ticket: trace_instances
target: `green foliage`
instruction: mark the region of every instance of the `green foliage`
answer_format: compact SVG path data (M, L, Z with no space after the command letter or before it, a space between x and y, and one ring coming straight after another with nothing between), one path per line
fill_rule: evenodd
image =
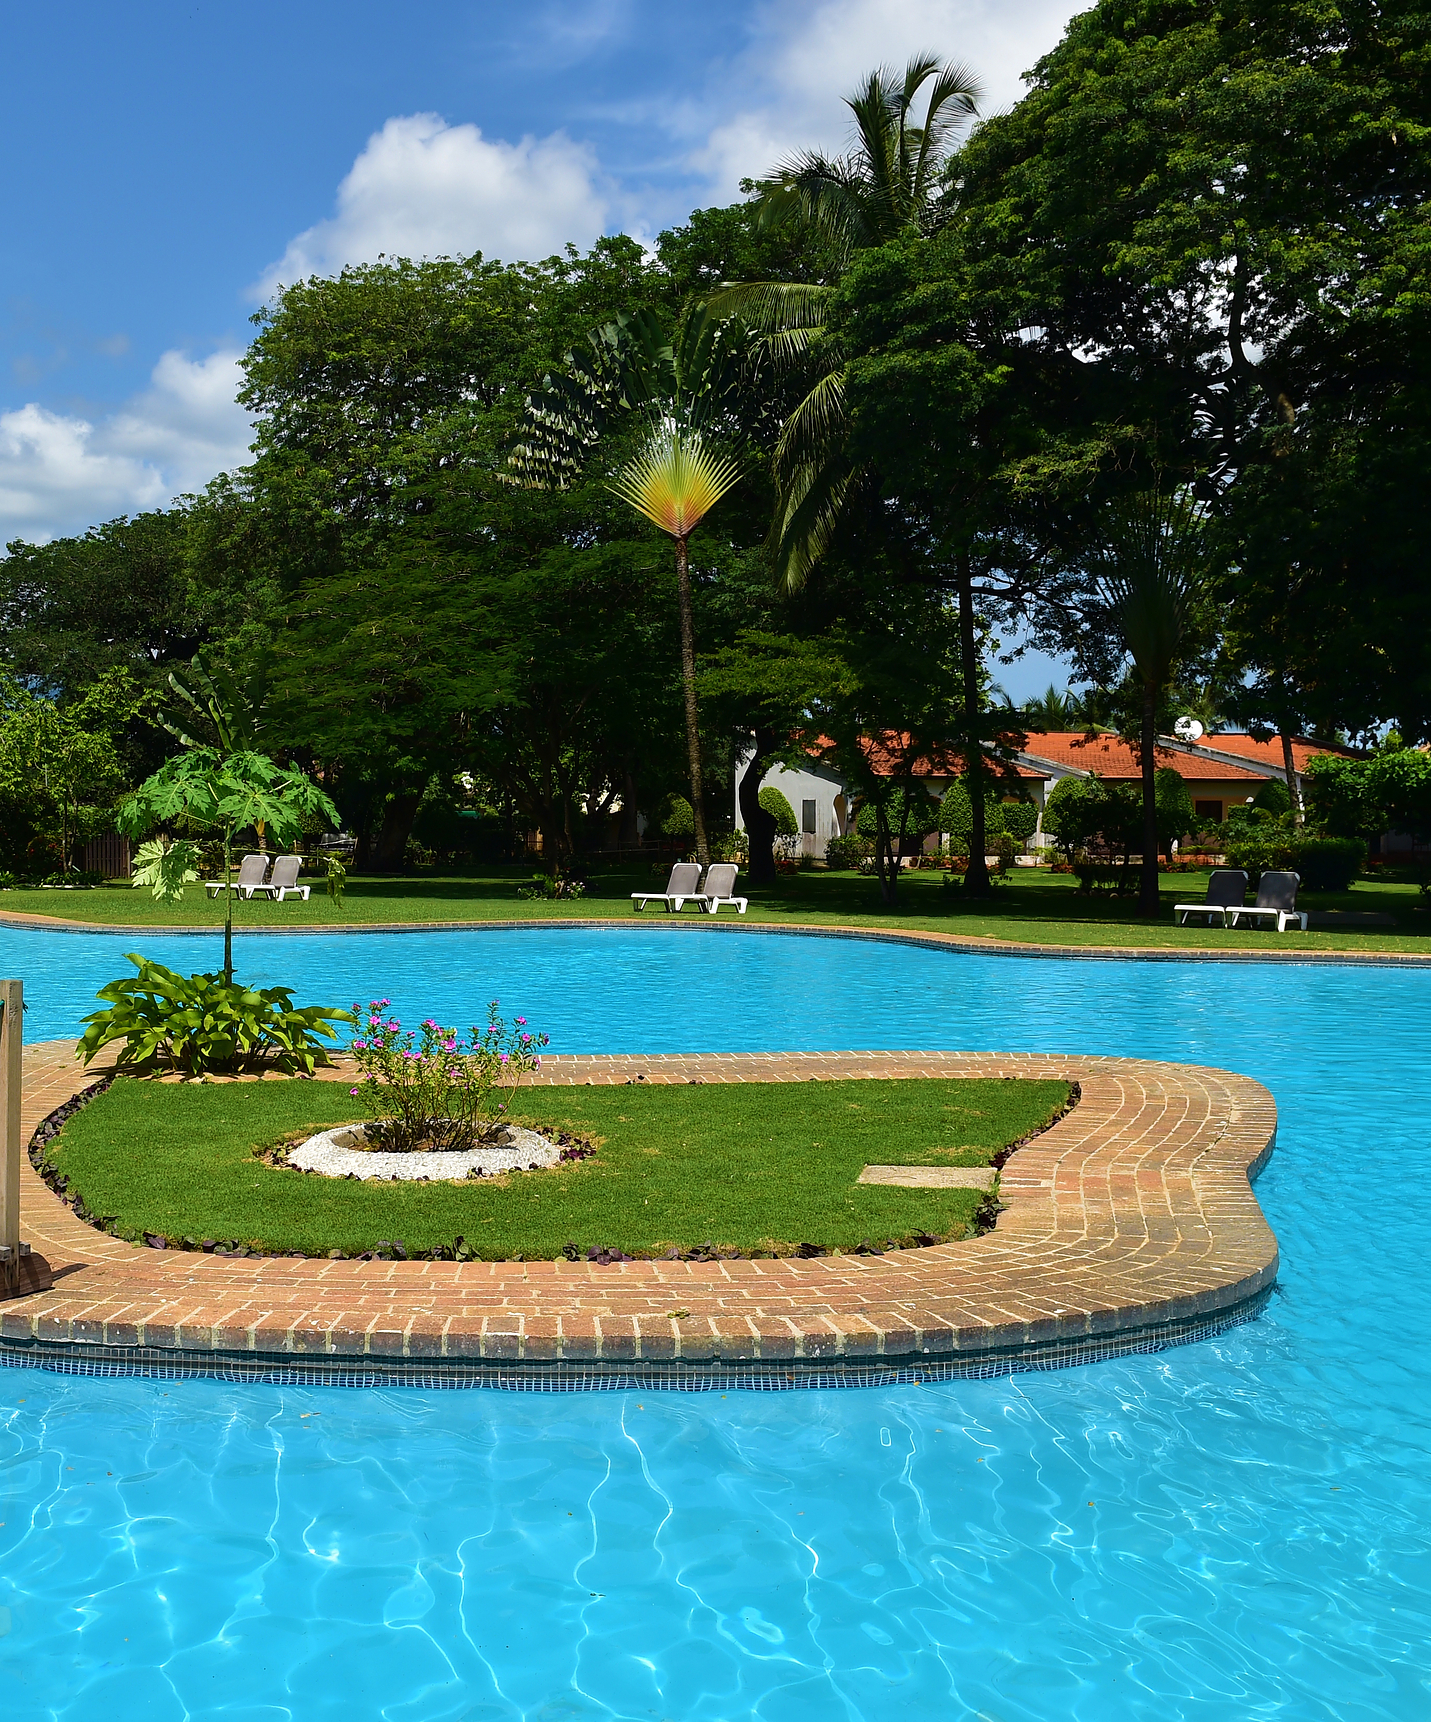
M1038 809L1032 802L1005 802L1000 804L1004 831L1021 845L1025 843L1033 836L1038 825Z
M1423 661L1431 591L1424 579L1425 473L1431 443L1424 209L1431 184L1431 143L1425 97L1431 26L1423 10L1398 0L1386 7L1326 6L1318 0L1233 0L1221 5L1153 0L1134 8L1107 0L1074 18L1059 46L1039 63L1027 97L980 128L961 154L958 244L948 246L958 277L975 281L981 311L1007 329L1037 323L1047 354L1083 354L1077 391L1064 402L1137 430L1141 459L1169 470L1218 476L1217 536L1233 552L1219 586L1235 651L1254 668L1256 703L1284 731L1317 719L1359 731L1380 717L1426 722L1431 692Z
M997 853L996 840L1007 835L1019 846L1033 835L1038 823L1038 808L1030 802L1007 802L990 795L985 800L985 830L989 853ZM958 778L946 791L939 808L938 829L948 834L955 846L966 850L972 836L972 810L966 781Z
M523 1081L540 1067L540 1049L548 1044L548 1036L527 1030L525 1017L508 1024L498 1013L498 1001L491 1001L485 1031L474 1026L468 1039L428 1018L415 1030L403 1030L400 1020L389 1015L390 999L372 1000L366 1010L356 1001L352 1011L359 1030L349 1050L363 1077L355 1092L372 1120L367 1137L385 1149L398 1152L468 1148L494 1137Z
M347 869L340 857L330 853L325 859L325 888L330 901L337 907L341 908L347 883Z
M197 844L185 839L171 841L161 837L143 842L135 852L132 881L133 888L150 888L155 901L174 902L182 900L185 887L198 881L199 850Z
M154 689L172 664L188 661L205 637L209 623L208 604L195 589L187 566L188 520L182 508L117 518L75 537L58 538L44 544L12 542L0 564L0 627L8 667L28 684L51 691L64 705L113 672L126 671L145 691Z
M972 808L967 788L962 779L956 779L947 789L941 802L938 819L938 827L941 832L946 833L955 844L966 847L972 835Z
M671 838L690 838L694 833L694 817L690 802L683 796L673 794L667 798L657 813L655 822L662 835Z
M280 767L266 755L246 750L225 755L212 747L200 746L168 761L120 806L119 827L137 837L156 826L186 821L203 829L231 835L248 827L264 827L277 843L287 845L302 833L304 819L317 814L337 826L338 814L327 794L295 767Z
M874 846L871 839L853 832L848 834L831 838L827 844L825 857L827 868L840 871L859 871L861 863L873 858Z
M1281 818L1291 812L1291 797L1285 781L1279 778L1265 780L1253 798L1252 805L1260 811L1274 817Z
M1083 779L1068 777L1058 781L1044 809L1044 827L1071 861L1086 845L1098 841L1113 849L1131 849L1139 844L1142 826L1142 799L1139 790L1132 784L1109 785L1095 774Z
M1331 754L1315 755L1308 763L1305 778L1309 815L1334 835L1368 838L1390 830L1406 832L1422 840L1431 837L1431 757L1418 749L1401 747L1381 750L1363 759Z
M882 803L887 829L893 841L898 842L902 834L906 843L920 840L939 829L940 804L918 787L896 787L889 790ZM873 840L878 834L877 802L872 798L862 804L856 820L856 833Z
M1175 840L1180 840L1196 828L1197 822L1192 797L1182 776L1174 769L1166 767L1158 769L1155 779L1155 798L1157 833L1160 844L1166 848Z
M18 872L68 871L76 844L112 826L110 809L125 783L125 765L115 739L146 701L129 672L113 669L65 706L36 694L5 673L0 673L0 854Z
M540 872L534 873L526 883L517 887L518 898L535 901L577 900L585 895L586 888L585 881L576 875L558 870L550 873Z
M318 1006L294 1008L290 988L249 989L217 974L182 975L132 952L128 955L138 975L110 982L96 994L110 1006L87 1017L77 1053L87 1065L102 1049L116 1041L123 1042L115 1061L120 1067L161 1065L191 1076L266 1070L311 1074L317 1065L331 1063L323 1042L335 1039L334 1023L357 1021L349 1012Z
M1303 890L1345 892L1364 867L1367 846L1361 838L1310 835L1289 821L1244 827L1242 833L1229 839L1226 850L1230 866L1245 868L1252 877L1265 870L1291 870L1299 873Z
M776 820L776 837L792 837L797 834L798 828L793 808L789 800L777 786L767 785L761 789L758 799L760 806Z

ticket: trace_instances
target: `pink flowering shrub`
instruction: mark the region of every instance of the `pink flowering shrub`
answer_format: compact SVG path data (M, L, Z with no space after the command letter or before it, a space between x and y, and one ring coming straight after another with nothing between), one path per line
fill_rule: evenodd
M540 1051L550 1037L527 1030L526 1018L516 1017L510 1027L498 1013L498 1000L490 1004L487 1028L472 1027L469 1039L429 1018L416 1030L404 1030L400 1020L388 1014L390 1000L372 1000L366 1010L354 1003L359 1028L349 1047L363 1080L350 1092L361 1099L372 1122L368 1138L387 1150L465 1149L491 1139L503 1125L512 1096L525 1078L540 1066Z

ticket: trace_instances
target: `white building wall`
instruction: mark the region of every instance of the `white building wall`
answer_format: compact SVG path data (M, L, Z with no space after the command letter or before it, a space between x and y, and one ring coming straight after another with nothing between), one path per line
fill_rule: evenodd
M813 764L796 770L776 765L763 776L761 788L776 787L788 799L795 816L801 852L822 860L830 838L845 835L848 827L849 807L842 780L828 768ZM739 785L749 754L737 762L735 795L735 823L737 830L745 829L739 799Z

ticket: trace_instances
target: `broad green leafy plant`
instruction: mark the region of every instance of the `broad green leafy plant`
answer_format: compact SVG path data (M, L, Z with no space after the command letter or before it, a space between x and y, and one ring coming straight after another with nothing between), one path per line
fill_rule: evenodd
M109 1006L89 1016L76 1052L87 1065L104 1047L122 1040L117 1065L165 1065L191 1076L269 1069L310 1075L318 1065L331 1063L324 1042L336 1040L335 1023L355 1023L352 1013L326 1006L294 1007L290 988L249 989L213 973L183 976L134 952L126 955L139 973L109 983L96 995Z
M468 1039L428 1018L417 1031L403 1030L400 1019L387 1015L390 999L371 1000L364 1019L360 1004L352 1007L361 1029L349 1048L364 1078L350 1093L361 1098L373 1122L368 1135L388 1151L462 1149L492 1138L502 1125L512 1097L525 1077L540 1067L540 1048L548 1044L548 1036L527 1029L526 1019L518 1016L510 1027L498 1013L498 1001L492 1001L485 1031L474 1025Z
M235 834L251 826L266 831L278 844L286 844L299 834L305 817L320 816L337 826L338 814L328 796L298 768L281 767L265 754L244 750L227 753L205 745L194 745L188 752L169 760L120 806L119 828L139 836L156 826L184 821L220 835L223 845L226 881L230 875ZM225 890L224 980L232 983L232 890Z
M149 887L157 901L177 901L182 899L184 888L198 881L199 846L188 840L168 841L162 838L154 838L141 844L134 855L133 883L136 888Z

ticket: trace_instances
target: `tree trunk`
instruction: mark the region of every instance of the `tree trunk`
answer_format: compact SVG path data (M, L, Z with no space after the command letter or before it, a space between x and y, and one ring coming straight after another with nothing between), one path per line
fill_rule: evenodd
M370 861L373 871L400 871L421 797L419 791L405 791L393 795L384 806L382 821L376 839L370 844Z
M971 828L968 862L962 889L965 894L987 898L992 892L985 856L987 841L985 814L984 765L980 735L979 662L976 639L972 574L966 554L959 559L959 618L966 744L964 749L966 778L971 808Z
M1282 732L1281 736L1285 777L1291 804L1291 809L1294 825L1303 825L1305 817L1297 775L1291 737L1285 720L1281 726Z
M893 843L887 820L887 813L884 805L876 805L876 868L880 886L882 903L889 908L896 905L899 869L898 860L893 851Z
M750 884L773 883L777 876L773 848L777 825L775 817L759 805L758 799L762 778L777 748L777 736L773 730L757 728L754 732L754 752L741 778L739 789L739 806L748 841L747 873Z
M1146 683L1143 692L1143 707L1141 729L1141 760L1143 807L1143 828L1139 912L1143 917L1156 918L1159 912L1159 889L1155 759L1157 687Z
M623 770L621 795L622 801L618 846L622 849L639 847L640 833L638 822L637 784L635 775L628 764Z
M683 537L675 539L685 714L696 854L697 861L704 867L710 860L703 811L702 777L695 678L695 662L692 606L688 559L688 539Z
M232 943L232 906L234 894L232 868L232 830L225 827L224 836L225 923L224 928L224 978L226 983L231 983L233 976Z

